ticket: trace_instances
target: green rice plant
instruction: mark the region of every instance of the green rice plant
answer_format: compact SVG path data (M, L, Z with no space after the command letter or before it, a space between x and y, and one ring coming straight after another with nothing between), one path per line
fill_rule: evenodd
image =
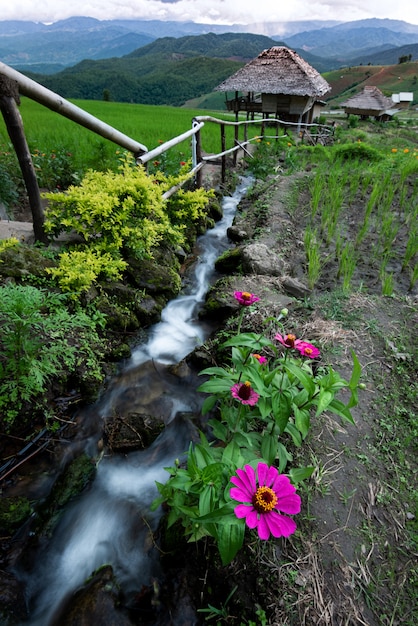
M418 279L418 264L415 264L411 271L411 275L410 279L409 290L412 291Z
M324 191L326 187L326 181L324 177L324 172L321 167L320 171L317 171L312 183L310 204L311 208L311 213L312 219L316 215L319 209L321 201L323 197Z
M349 178L347 201L348 205L351 206L360 188L361 180L361 174L358 172L352 172Z
M405 251L403 260L402 265L402 270L404 271L418 253L418 227L415 221L411 226L409 233Z
M390 296L393 294L394 286L394 277L393 273L388 273L384 271L381 274L382 296Z
M375 182L365 207L365 211L364 215L363 222L357 234L356 241L356 245L359 245L364 239L370 227L370 219L373 211L378 205L382 192L380 182Z
M346 176L344 172L340 170L333 172L332 171L328 179L327 190L327 196L323 206L321 217L321 226L327 243L329 244L335 234L336 229L340 216L343 205Z
M339 227L336 232L335 239L335 257L337 261L339 261L341 257L342 252L344 245L344 239L342 235L341 230Z
M309 227L305 230L304 241L305 252L307 261L308 281L309 288L313 289L318 280L321 273L321 267L322 263L321 258L320 244L318 240L317 232Z
M344 293L349 293L351 286L351 282L354 272L356 268L357 260L356 245L352 241L348 241L342 250L341 257L339 265L338 274L338 278L342 277L343 283L342 288Z
M20 109L30 150L34 154L36 150L41 154L50 155L59 152L65 154L70 152L73 171L82 176L89 168L104 172L108 169L117 170L119 164L118 157L122 149L112 142L87 129L26 97L22 97ZM83 110L151 149L183 133L192 127L193 117L210 115L210 111L166 106L158 106L99 101L79 100L70 101ZM207 122L201 130L202 149L208 153L219 153L221 145L221 125ZM187 161L191 156L191 140L186 140L172 149L179 154L178 161ZM234 126L225 126L225 134L227 147L234 145ZM0 117L0 144L8 144L8 135L3 119ZM228 119L225 114L217 112L212 115L218 119Z

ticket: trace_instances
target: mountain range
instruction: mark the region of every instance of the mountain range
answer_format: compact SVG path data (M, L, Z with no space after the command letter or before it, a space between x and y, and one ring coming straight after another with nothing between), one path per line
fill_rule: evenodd
M368 64L370 57L391 50L396 54L396 48L418 43L418 26L403 21L375 18L344 23L333 21L292 22L245 25L210 25L191 22L179 22L152 20L99 20L88 17L73 17L50 24L17 20L0 21L0 59L5 63L18 69L47 73L53 73L86 59L95 60L124 56L158 39L167 37L178 38L210 34L241 33L267 36L274 42L281 42L303 54L304 58L320 71L335 69L342 65L349 65L362 58L362 63ZM307 57L308 53L317 59L315 64Z
M285 45L294 49L311 65L324 75L332 86L332 97L341 97L345 90L381 80L385 81L382 86L391 92L415 90L418 69L418 26L391 20L366 20L342 24L327 23L318 29L318 22L310 25L303 23L304 30L297 32L296 22L288 25L283 37L244 32L207 32L178 35L182 30L208 30L207 26L189 23L146 21L129 22L114 20L105 23L92 18L72 18L49 25L17 21L0 22L0 59L65 98L105 100L146 104L179 106L190 105L198 108L219 109L224 107L224 95L213 91L217 85L267 48L277 45ZM396 72L383 73L380 66L396 66ZM160 37L153 36L157 23L160 27ZM353 74L351 65L360 70ZM165 30L172 34L163 36Z

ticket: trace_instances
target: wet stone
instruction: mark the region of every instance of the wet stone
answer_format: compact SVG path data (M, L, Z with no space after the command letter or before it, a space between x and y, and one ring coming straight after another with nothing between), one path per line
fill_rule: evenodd
M165 427L163 420L154 417L150 415L139 413L131 413L123 417L108 418L105 427L105 440L108 446L112 451L117 452L140 450L147 449Z

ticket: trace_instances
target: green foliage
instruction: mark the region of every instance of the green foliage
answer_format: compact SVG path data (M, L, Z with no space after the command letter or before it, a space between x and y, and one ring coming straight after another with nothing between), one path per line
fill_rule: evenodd
M197 390L209 394L202 407L202 415L216 410L216 416L208 420L217 446L201 432L199 444L190 443L185 468L178 460L174 467L166 468L171 476L165 484L157 483L161 496L153 503L153 508L164 502L169 508L167 522L169 527L180 521L190 542L210 535L216 542L223 564L229 563L244 543L245 522L234 515L235 505L229 494L230 479L237 469L247 464L257 466L260 461L276 466L282 474L293 457L287 447L288 441L299 448L309 432L311 416L317 417L326 410L353 424L351 409L358 403L357 391L361 373L360 364L353 353L354 368L350 381L345 380L329 366L320 366L316 372L311 360L295 354L299 351L288 348L278 349L277 345L265 337L239 331L246 307L242 307L237 334L219 346L222 350L231 349L231 356L229 365L206 368L200 374L209 377ZM251 387L253 398L251 402L243 402L231 391L243 382ZM289 469L290 480L295 483L308 478L314 467ZM346 404L336 397L342 389L348 389L351 393ZM259 360L262 353L269 355L269 359Z
M41 405L45 400L42 395L47 391L49 382L64 375L67 370L73 371L80 366L85 367L85 375L100 380L102 376L99 365L100 351L98 350L99 340L96 331L96 321L88 317L82 310L71 314L65 307L65 299L62 295L46 292L31 286L8 284L0 288L0 325L2 329L0 340L0 408L4 422L11 426L27 403L37 403Z
M88 290L94 282L101 278L107 278L116 280L120 279L123 272L128 264L121 259L113 258L111 254L87 247L83 249L73 249L67 252L65 251L61 253L58 267L47 268L47 272L57 279L60 287L63 292L69 292L75 295Z
M384 156L381 151L358 140L356 143L340 145L335 148L335 157L344 161L369 161L367 162L375 163L382 160Z
M0 254L5 250L12 248L19 245L19 241L18 239L14 237L10 237L10 238L0 240ZM0 260L0 264L2 262L1 258Z
M290 168L293 164L291 155L294 148L293 142L286 134L277 139L267 139L258 138L255 150L250 157L245 158L248 170L259 180L265 180L268 176L276 173L285 167Z
M126 266L123 255L132 255L140 260L151 257L153 249L162 244L178 247L183 244L190 226L204 216L204 209L212 194L201 189L194 191L181 190L169 200L164 200L163 193L188 177L182 171L176 176L166 177L161 171L149 177L143 168L135 165L132 157L127 155L122 161L118 173L89 171L79 186L71 186L66 192L45 194L49 201L45 224L46 233L57 236L61 231L74 231L83 239L84 247L79 245L72 250L62 253L58 268L51 269L50 273L57 277L62 289L76 294L88 289L99 277L119 278Z
M39 186L48 190L65 189L78 181L78 176L73 163L73 157L72 153L63 148L58 148L48 153L42 152L36 148L32 154L32 160L36 173Z
M19 199L22 185L21 181L20 170L16 156L9 145L2 144L0 140L0 202L4 204L7 210L15 205Z

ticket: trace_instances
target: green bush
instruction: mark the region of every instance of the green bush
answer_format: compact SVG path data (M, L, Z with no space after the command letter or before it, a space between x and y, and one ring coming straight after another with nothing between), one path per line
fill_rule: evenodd
M62 254L59 268L51 271L58 277L61 289L78 293L85 290L101 275L117 279L126 266L125 257L134 256L137 260L152 258L154 248L164 244L176 248L185 242L190 226L204 217L204 210L212 194L201 189L194 191L180 190L168 200L164 198L164 193L173 186L187 179L187 174L181 172L178 176L167 177L160 171L150 177L142 167L136 166L132 158L126 157L121 164L118 173L89 171L79 186L72 186L65 192L44 194L50 203L46 212L45 231L51 235L57 236L61 231L76 232L84 243Z
M47 293L35 287L11 284L7 284L0 288L0 326L2 330L0 341L0 412L6 427L11 427L24 409L27 402L33 405L43 406L48 385L54 380L65 377L79 369L82 376L101 380L99 339L95 327L104 320L90 318L82 310L71 314L65 306L66 298L60 294Z

